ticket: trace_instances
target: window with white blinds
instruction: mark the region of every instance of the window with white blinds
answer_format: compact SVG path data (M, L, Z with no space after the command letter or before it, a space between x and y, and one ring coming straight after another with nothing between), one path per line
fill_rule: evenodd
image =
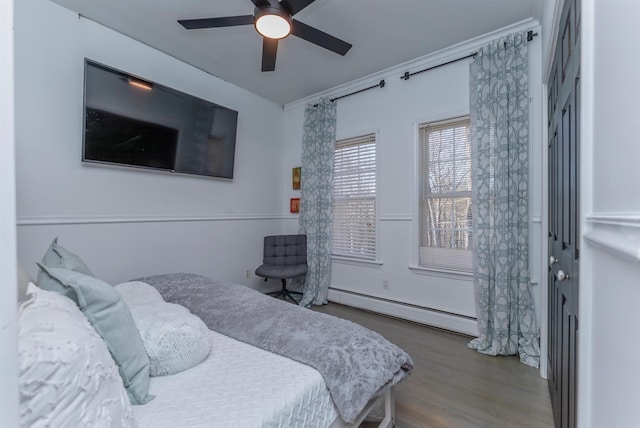
M334 166L333 201L333 218L332 255L336 256L369 260L376 260L376 195L377 191L376 154L375 133L359 137L341 140L336 142Z
M471 156L469 132L469 117L419 125L420 177L420 234L419 265L426 268L466 272L473 272L472 243L471 175Z

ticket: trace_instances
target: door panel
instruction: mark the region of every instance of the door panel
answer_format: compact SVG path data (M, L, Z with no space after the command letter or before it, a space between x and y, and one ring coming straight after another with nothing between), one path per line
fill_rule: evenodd
M575 12L580 6L580 0L565 0L556 50L548 85L549 114L548 129L549 142L548 171L548 190L549 222L548 247L550 256L548 274L548 381L556 426L560 428L572 428L576 427L577 379L578 310L579 258L579 164L580 88L579 71L580 33L576 26Z

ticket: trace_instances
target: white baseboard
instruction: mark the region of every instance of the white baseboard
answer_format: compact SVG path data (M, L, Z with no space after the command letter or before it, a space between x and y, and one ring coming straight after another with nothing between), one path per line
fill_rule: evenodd
M430 309L377 298L336 289L330 289L328 295L329 301L375 312L435 327L476 337L478 336L477 323L475 319Z

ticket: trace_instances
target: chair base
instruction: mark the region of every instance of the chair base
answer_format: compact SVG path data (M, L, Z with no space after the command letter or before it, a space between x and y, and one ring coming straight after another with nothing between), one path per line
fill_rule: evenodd
M266 293L266 294L277 298L278 297L282 296L285 300L290 299L293 303L297 304L300 302L294 298L291 293L296 294L302 295L303 293L295 291L289 290L286 287L286 279L281 279L282 283L282 289L277 291L271 292Z

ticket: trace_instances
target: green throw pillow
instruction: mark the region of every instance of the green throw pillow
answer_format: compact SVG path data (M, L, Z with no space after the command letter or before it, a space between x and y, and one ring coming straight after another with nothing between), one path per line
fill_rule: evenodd
M48 267L69 269L86 275L93 276L92 272L80 257L57 244L58 238L56 237L52 242L42 259L42 264ZM65 288L61 286L59 282L49 276L44 270L40 269L38 273L37 283L40 288L51 291L54 291L67 296L77 304L78 303L75 291L71 288Z
M96 278L69 269L50 267L38 263L39 267L53 280L57 281L64 290L72 289L77 297L77 305L106 344L118 368L130 400L134 404L145 404L154 397L148 394L149 386L149 374L150 364L141 338L128 307L117 291L110 285Z

